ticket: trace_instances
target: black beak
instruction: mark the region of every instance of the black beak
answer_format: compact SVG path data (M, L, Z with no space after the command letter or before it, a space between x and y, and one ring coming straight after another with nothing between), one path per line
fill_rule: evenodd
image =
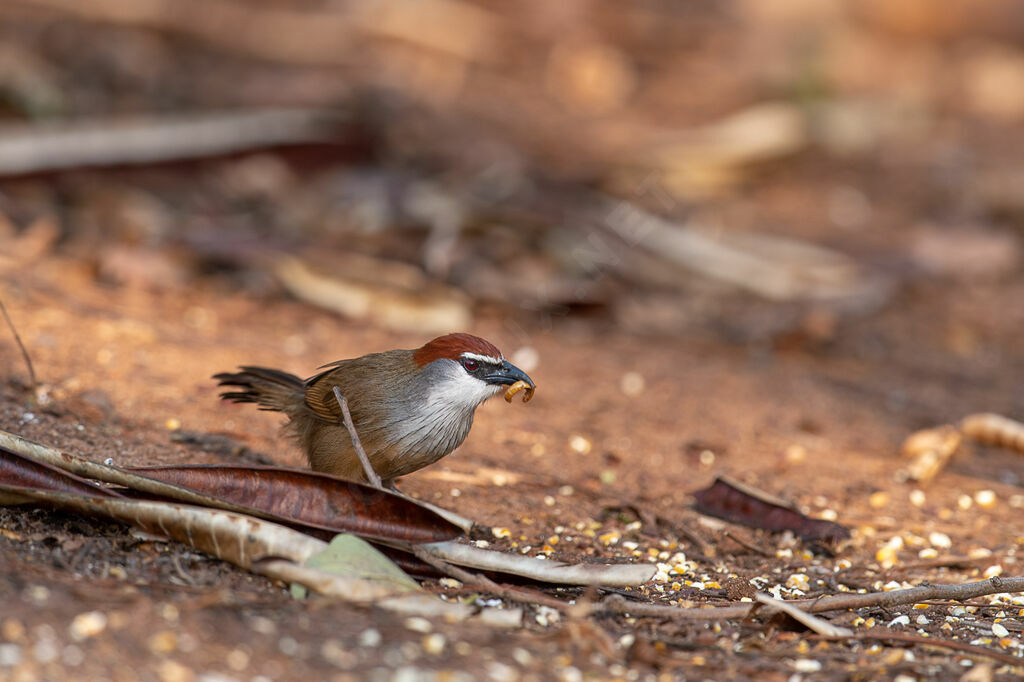
M511 385L519 381L523 381L527 383L530 388L535 388L535 384L527 374L507 361L503 361L501 367L483 377L484 381L491 384L502 385Z

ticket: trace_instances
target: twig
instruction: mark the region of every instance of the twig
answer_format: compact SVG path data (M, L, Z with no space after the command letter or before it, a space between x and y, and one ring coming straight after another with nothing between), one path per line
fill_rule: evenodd
M1024 667L1024 660L1015 656L965 642L935 637L927 637L906 633L885 632L876 634L871 632L857 633L852 639L864 641L895 641L960 651L981 657L986 657L1014 667ZM820 635L814 638L831 640L838 639L849 641L850 638L844 637L839 638Z
M14 337L16 343L20 350L28 370L30 379L33 397L38 395L38 384L31 359L25 347L15 326L14 325L1 298L0 301L0 309Z
M889 569L889 572L900 572L908 570L934 568L951 567L966 567L974 564L985 563L993 563L993 556L978 557L960 556L946 556L934 559L911 562L896 565Z
M836 595L820 599L815 602L811 612L853 609L879 606L883 607L896 606L916 603L930 599L952 599L960 601L996 593L1024 591L1024 577L994 577L984 581L955 585L936 585L928 584L917 587L880 593Z
M918 603L932 599L952 599L960 601L996 593L1024 591L1024 577L995 577L988 580L958 585L928 585L900 590L863 594L847 594L828 596L816 599L792 600L786 602L811 613L875 607L890 607ZM719 621L747 617L752 606L746 604L722 607L682 609L678 607L655 604L626 603L619 597L610 597L601 603L610 611L628 613L633 616L644 616L680 620Z
M453 541L446 541L421 545L423 549L439 559L465 567L526 577L541 582L569 585L622 586L635 586L653 579L656 569L654 565L645 563L613 564L584 563L572 564L554 560L545 560L523 555L483 549L474 546Z
M759 603L771 606L785 613L818 634L839 638L847 638L853 636L853 631L833 624L819 617L813 615L789 603L762 593L758 593L755 598Z
M745 541L729 531L725 531L724 536L732 540L744 548L755 553L765 557L774 558L776 557L775 553L770 552Z
M184 568L181 564L178 555L172 552L170 556L172 565L176 572L188 585L193 586L197 584L196 580L186 572Z
M85 166L138 165L207 157L265 148L276 145L317 142L338 138L341 118L336 112L320 109L265 109L260 110L212 112L182 116L156 117L45 126L37 125L6 129L0 140L0 176L45 172Z
M576 606L537 591L500 585L484 575L474 573L453 565L436 557L419 546L412 546L413 555L439 571L463 583L467 587L492 594L506 600L545 606L563 611Z
M352 440L353 446L362 465L367 479L370 484L379 489L383 489L383 485L380 477L374 470L362 445L352 419L347 400L342 394L338 386L333 386L333 391L336 399L340 407L345 425L348 430Z

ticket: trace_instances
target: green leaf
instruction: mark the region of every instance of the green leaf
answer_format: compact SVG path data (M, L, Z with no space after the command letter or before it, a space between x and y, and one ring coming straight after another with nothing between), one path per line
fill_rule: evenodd
M305 566L348 578L366 580L390 586L397 591L416 591L421 589L417 583L385 555L361 538L348 534L339 534L333 538L326 549L309 557L304 563ZM305 598L307 593L306 587L292 583L291 590L292 596L297 599Z

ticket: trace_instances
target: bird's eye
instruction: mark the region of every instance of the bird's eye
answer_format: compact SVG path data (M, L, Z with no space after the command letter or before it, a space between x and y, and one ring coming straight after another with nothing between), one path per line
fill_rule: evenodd
M478 366L478 362L476 360L468 358L463 358L462 363L465 369L470 372L477 370Z

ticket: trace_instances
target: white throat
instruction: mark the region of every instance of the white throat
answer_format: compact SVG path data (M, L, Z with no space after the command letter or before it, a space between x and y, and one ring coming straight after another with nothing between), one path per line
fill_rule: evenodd
M433 362L423 369L418 382L419 393L410 402L401 406L392 418L393 437L403 450L434 454L439 458L457 447L467 436L472 425L475 409L485 401L504 390L502 386L487 383L470 375L456 362L445 358Z

